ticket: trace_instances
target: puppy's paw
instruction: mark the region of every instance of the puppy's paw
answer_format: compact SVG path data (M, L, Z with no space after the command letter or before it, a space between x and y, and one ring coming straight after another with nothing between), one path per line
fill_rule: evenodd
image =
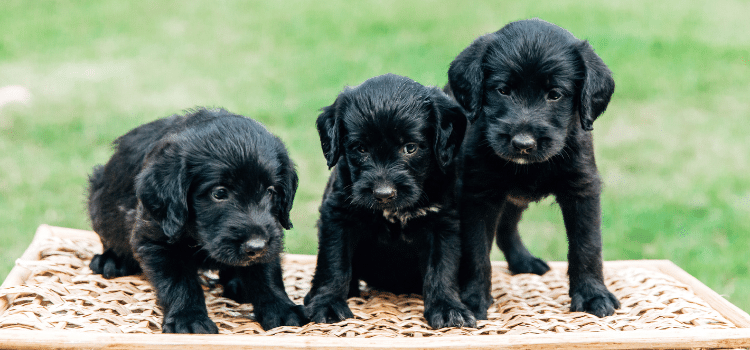
M206 314L199 311L191 310L193 311L185 311L165 316L162 327L163 333L182 333L205 334L218 334L218 328L216 325Z
M305 310L305 314L310 321L318 323L335 323L354 316L347 304L345 300L321 300L324 298L311 298L309 305L306 305Z
M508 260L508 267L512 274L532 273L533 274L542 275L549 271L550 269L549 265L543 260L534 256L529 254L530 255L517 256L516 258Z
M250 300L245 293L246 289L243 282L241 278L236 277L231 279L223 284L223 291L222 295L227 298L231 299L239 303L246 303L250 302Z
M598 317L603 317L612 315L615 309L620 309L620 304L616 297L603 286L587 293L581 292L571 292L571 311L574 312L578 311L590 313Z
M430 326L436 329L447 327L476 327L476 319L473 312L471 311L465 306L456 302L443 301L437 302L432 306L427 309L426 307L424 316Z
M130 262L130 259L118 257L110 248L101 254L95 255L90 262L89 266L94 273L99 274L108 279L118 277L132 275L139 273L141 270L138 264L134 260Z
M461 293L461 300L466 307L472 312L475 319L478 320L487 320L487 311L492 302L492 298L489 292L489 287L475 287L473 288L468 288Z
M255 318L261 325L264 330L269 330L281 326L301 326L307 324L308 320L302 306L289 303L284 303L280 302L268 305L268 304L259 307L255 307Z

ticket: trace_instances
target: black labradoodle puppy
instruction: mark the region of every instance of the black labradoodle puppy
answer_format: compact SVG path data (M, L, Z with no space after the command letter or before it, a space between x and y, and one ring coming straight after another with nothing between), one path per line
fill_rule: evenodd
M571 310L588 312L600 317L610 315L621 305L603 283L602 261L600 197L601 183L595 162L591 131L593 121L605 111L615 87L611 72L587 42L579 40L562 28L540 20L525 20L511 23L496 32L478 38L453 61L449 70L449 90L466 110L471 124L462 149L461 229L463 236L463 254L460 273L462 298L478 319L484 319L491 303L489 254L492 241L497 235L497 244L506 257L511 272L543 274L549 270L548 265L525 249L516 226L528 204L554 194L561 208L569 242L569 267Z
M155 290L159 304L164 310L163 331L167 333L218 333L218 328L208 315L198 273L199 269L218 269L225 296L242 303L253 302L256 318L265 330L284 325L298 326L306 323L302 307L294 304L283 289L280 259L284 230L292 227L289 216L298 181L294 167L282 142L256 121L224 111L199 108L184 116L178 115L148 123L132 130L115 141L116 152L105 166L96 167L90 177L89 212L94 230L100 235L105 251L91 260L91 270L108 278L135 274L143 271Z
M405 77L389 74L370 79L358 86L344 90L332 105L324 108L316 122L328 167L333 167L320 209L318 259L311 290L305 299L307 312L312 321L330 323L354 316L345 302L348 297L360 295L359 281L364 280L373 288L398 293L424 294L426 319L432 327L475 326L474 316L460 300L457 278L460 248L455 169L453 159L462 141L467 121L462 109L439 89L425 87Z

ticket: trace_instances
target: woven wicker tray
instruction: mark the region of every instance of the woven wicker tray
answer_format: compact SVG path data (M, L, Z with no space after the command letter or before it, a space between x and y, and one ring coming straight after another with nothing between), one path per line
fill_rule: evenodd
M457 328L431 329L422 317L423 303L420 297L370 291L347 301L356 317L334 324L311 324L301 327L281 327L265 332L252 318L252 305L237 303L221 296L221 286L214 284L212 275L205 276L205 293L210 316L219 326L221 335L179 335L161 334L161 310L156 306L151 287L141 276L124 277L108 280L91 273L87 263L101 248L98 236L92 232L41 225L34 240L0 288L0 347L37 349L44 348L121 348L202 349L221 348L294 349L299 348L342 349L346 348L391 349L465 348L554 349L729 348L750 347L750 316L667 260L605 262L605 282L622 303L622 308L613 315L601 319L585 313L571 313L565 263L551 262L552 271L543 276L529 275L509 276L505 263L493 262L493 295L495 302L490 308L487 321L478 321L478 328ZM284 282L290 297L299 304L308 290L315 263L314 256L285 255Z

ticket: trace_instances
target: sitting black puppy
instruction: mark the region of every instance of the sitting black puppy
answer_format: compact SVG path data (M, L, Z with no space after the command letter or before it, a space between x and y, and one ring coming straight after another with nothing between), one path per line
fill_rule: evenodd
M496 32L478 38L452 62L449 71L449 91L466 110L471 124L461 153L461 218L463 253L460 272L462 299L478 319L484 319L491 301L489 252L493 238L497 234L497 244L505 256L511 272L543 274L549 270L548 264L528 252L519 236L517 225L529 203L554 194L561 208L569 242L569 267L571 311L585 311L601 317L613 314L619 303L603 284L600 221L600 180L595 162L591 133L593 121L605 111L615 87L610 71L587 42L579 40L562 28L540 20L525 20L511 23Z
M306 323L302 306L295 305L286 294L282 281L280 257L283 241L283 228L291 229L289 214L298 183L296 172L282 142L253 120L221 110L198 109L184 116L172 116L137 127L115 141L116 152L105 166L97 166L90 178L88 206L93 228L100 236L105 251L90 262L91 269L107 278L136 274L142 270L155 289L157 300L164 312L163 333L217 333L218 329L208 316L203 292L198 274L198 269L218 269L225 296L242 303L253 303L256 318L264 329L285 325L297 326Z
M432 327L475 326L475 318L460 300L457 276L460 253L460 242L456 192L456 178L453 157L462 142L467 121L462 109L439 89L425 87L405 77L388 74L367 80L359 86L344 90L332 105L324 108L317 120L317 126L328 167L336 166L329 179L320 209L319 230L319 252L311 290L305 298L307 314L313 322L330 323L354 316L346 303L346 297L359 296L359 281L364 279L372 288L398 293L416 293L424 295L425 318Z

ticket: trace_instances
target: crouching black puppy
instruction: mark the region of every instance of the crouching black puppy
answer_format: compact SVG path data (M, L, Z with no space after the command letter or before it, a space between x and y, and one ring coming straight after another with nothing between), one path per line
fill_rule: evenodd
M486 310L491 303L489 250L493 239L497 233L497 244L505 256L511 272L543 274L549 270L548 264L528 252L519 236L517 225L529 203L554 193L561 208L569 242L569 267L571 311L587 311L600 317L611 315L620 303L603 283L600 222L600 180L595 162L591 133L593 121L605 111L615 87L610 71L587 42L579 40L562 28L540 20L526 20L511 23L497 32L480 37L460 54L452 63L449 70L449 87L455 97L466 110L471 123L461 155L462 168L461 219L464 248L460 275L463 300L479 320L486 317Z
M364 280L373 288L398 293L424 294L425 318L432 327L461 326L475 326L475 318L460 300L457 276L460 251L460 241L453 156L460 146L467 123L461 108L439 89L425 87L405 77L390 74L370 79L356 87L347 89L340 94L333 105L324 108L316 122L328 167L336 166L331 174L320 209L318 258L311 291L305 298L307 314L314 322L332 323L354 316L346 304L346 298L359 295L359 281Z
M116 151L107 164L96 168L90 178L88 206L93 228L100 236L105 251L91 260L91 269L107 278L136 274L142 270L155 289L158 302L164 312L163 333L218 333L218 327L209 319L198 274L198 269L218 269L225 296L242 303L253 303L256 318L264 329L285 325L297 326L305 323L303 308L294 304L286 294L282 281L280 257L283 241L283 229L292 228L289 215L298 182L294 167L282 142L253 120L221 110L198 109L185 116L172 116L137 127L115 141Z

